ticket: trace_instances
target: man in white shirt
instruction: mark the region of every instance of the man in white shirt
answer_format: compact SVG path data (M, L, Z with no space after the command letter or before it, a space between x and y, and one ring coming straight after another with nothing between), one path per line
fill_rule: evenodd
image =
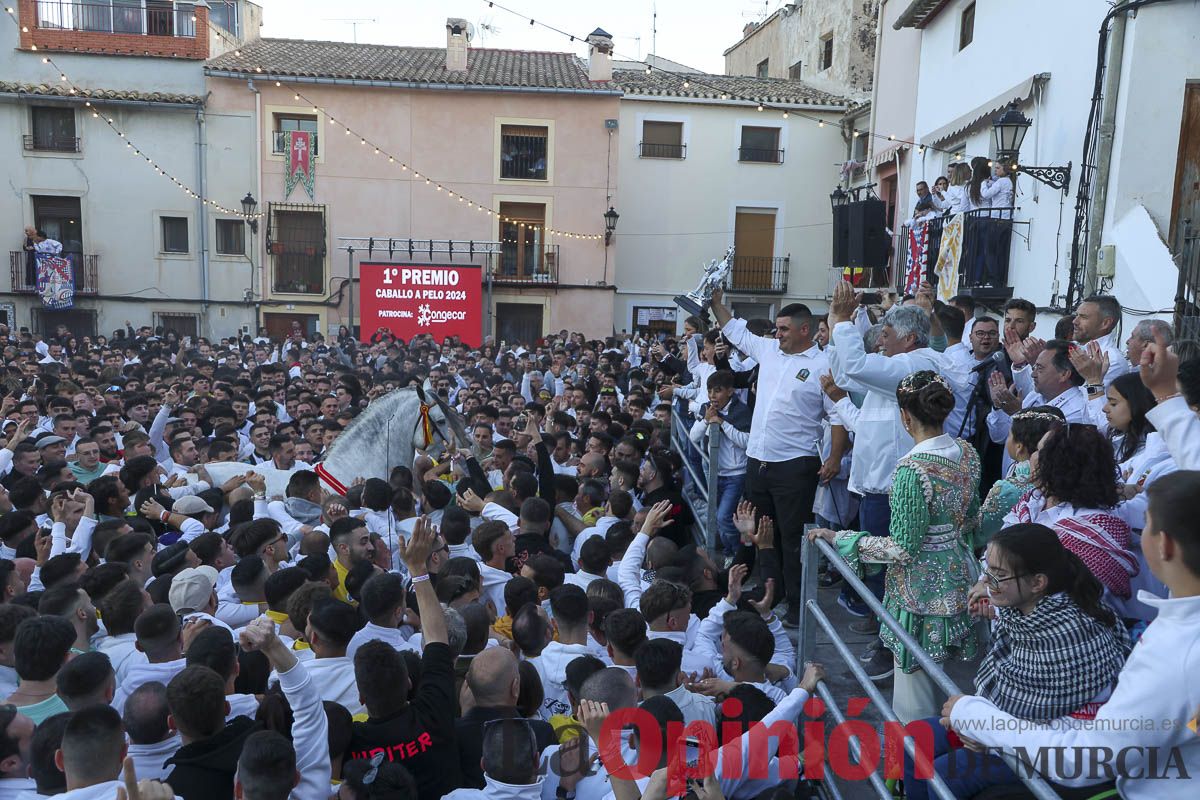
M1180 469L1189 470L1200 470L1200 420L1195 409L1200 408L1200 360L1193 359L1181 365L1177 355L1170 350L1165 336L1158 332L1153 343L1147 345L1141 356L1140 373L1143 382L1156 398L1157 405L1147 413L1147 418L1161 435L1168 450Z
M306 666L323 700L335 702L347 708L352 715L365 712L365 707L360 698L354 671L354 662L346 656L347 648L360 623L357 613L353 607L339 600L327 599L315 603L309 616L305 634L315 657L306 662Z
M866 392L855 426L855 456L852 460L849 482L849 490L860 495L859 528L879 536L888 536L890 529L890 491L892 474L899 459L913 447L913 441L901 422L895 391L901 380L911 373L926 370L948 374L953 386L956 382L942 355L929 347L930 317L927 308L932 308L932 290L926 285L921 290L922 305L893 306L884 317L879 337L879 353L866 353L859 329L850 321L859 304L849 283L843 280L835 289L828 316L832 337L829 355L834 380L840 389ZM892 671L891 656L886 650L877 650L877 660L871 663L873 677L884 677ZM868 612L844 594L839 601L856 615L867 616ZM837 403L843 417L854 413L853 403L844 395ZM884 576L880 573L867 582L882 597ZM784 563L784 575L793 574Z
M504 587L513 576L506 568L506 561L515 554L515 539L509 526L502 521L487 521L478 526L472 534L473 545L481 560L479 567L482 583L482 600L491 606L494 612L499 616L505 607L504 596Z
M717 528L726 557L731 558L736 554L739 544L739 536L731 518L744 493L747 460L746 453L752 422L752 410L735 395L733 372L719 369L708 377L709 402L703 407L703 418L695 421L689 433L690 439L699 447L707 447L707 439L710 426L717 425L720 430L718 457L718 495Z
M750 334L744 320L734 318L723 302L723 292L718 288L713 294L711 306L726 340L759 364L757 394L746 450L746 495L759 514L774 518L785 574L799 575L801 567L800 552L804 525L813 520L813 507L818 481L836 476L847 439L833 406L820 387L820 376L830 369L827 356L814 341L817 325L809 309L800 303L786 306L777 314L774 340ZM786 588L789 608L783 623L789 627L798 627L800 602L798 581L788 581ZM823 466L819 455L823 433L822 421L828 417L834 424L834 446L830 457Z
M990 378L990 388L994 410L988 414L987 424L991 440L997 443L1006 442L1012 421L1011 415L1021 409L1042 405L1050 405L1060 409L1068 422L1086 423L1090 421L1086 392L1082 389L1083 380L1069 359L1070 343L1062 340L1050 340L1039 352L1032 367L1028 364L1013 368L1014 388L1019 389L1023 382L1031 383L1034 390L1019 396L1006 386L1002 372L993 372ZM1011 460L1006 454L1004 468L1006 473Z
M1096 340L1100 345L1102 352L1108 357L1109 365L1103 381L1106 388L1117 377L1131 370L1131 366L1120 347L1121 343L1117 331L1122 318L1122 308L1117 298L1107 295L1093 295L1084 299L1077 307L1073 322L1073 338L1081 346Z
M408 641L413 630L404 624L406 612L406 594L403 577L394 573L381 573L373 576L364 583L360 593L360 608L368 620L365 626L354 634L346 648L346 657L352 662L359 647L368 642L378 640L386 642L398 650L416 650Z

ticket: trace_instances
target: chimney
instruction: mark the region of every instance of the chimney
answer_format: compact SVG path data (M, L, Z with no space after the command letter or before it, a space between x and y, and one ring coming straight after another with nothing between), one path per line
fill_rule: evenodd
M758 27L758 23L751 21L744 26L742 33L743 38L750 35Z
M466 72L468 67L468 51L471 31L468 23L465 19L457 18L448 18L446 24L447 36L446 59L446 70L453 72Z
M588 70L588 77L591 82L606 82L612 80L612 63L613 37L602 29L598 28L589 35L586 40L589 47Z

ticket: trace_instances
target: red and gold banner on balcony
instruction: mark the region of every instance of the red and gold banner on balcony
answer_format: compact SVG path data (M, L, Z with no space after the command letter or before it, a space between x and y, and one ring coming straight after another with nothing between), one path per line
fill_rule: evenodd
M74 270L71 261L63 256L39 253L37 257L37 267L36 288L46 308L58 310L72 308L74 295Z
M315 162L313 158L312 135L309 131L288 131L288 146L286 158L285 185L285 201L298 183L302 184L310 199L315 201Z
M477 265L422 265L364 262L360 264L360 339L368 343L377 332L387 331L407 342L417 335L430 334L440 343L449 337L456 337L465 344L476 347L482 339L483 299L481 287L481 268Z
M906 263L904 293L915 295L925 277L926 266L928 261L928 225L923 223L915 225L908 230L906 246Z

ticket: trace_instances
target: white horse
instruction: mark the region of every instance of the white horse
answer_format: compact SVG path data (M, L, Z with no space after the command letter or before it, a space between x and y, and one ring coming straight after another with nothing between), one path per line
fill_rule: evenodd
M325 458L314 468L325 488L339 495L344 495L355 479L376 477L387 480L394 466L412 467L416 450L423 450L440 441L465 445L468 441L462 418L426 387L414 386L399 389L371 402L365 411L353 420L334 442Z

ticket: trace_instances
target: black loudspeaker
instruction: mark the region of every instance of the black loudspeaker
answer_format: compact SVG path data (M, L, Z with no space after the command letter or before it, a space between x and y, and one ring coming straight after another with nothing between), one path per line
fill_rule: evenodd
M849 205L834 205L833 210L833 233L832 266L842 268L849 264L850 229L849 224Z
M888 247L889 243L886 228L886 207L884 201L877 199L868 199L851 203L847 206L848 214L849 240L847 264L852 267L872 269L880 269L887 267Z

